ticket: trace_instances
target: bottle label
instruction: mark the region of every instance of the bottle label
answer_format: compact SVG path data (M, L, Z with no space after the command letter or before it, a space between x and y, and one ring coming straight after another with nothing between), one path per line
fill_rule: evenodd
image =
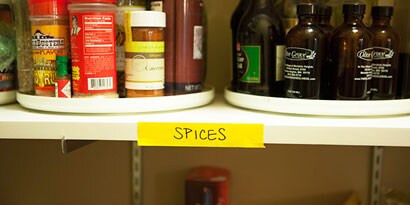
M276 48L276 73L275 80L278 81L282 81L284 80L284 76L285 60L285 50L286 46L284 45L277 45Z
M154 11L158 11L162 12L163 10L163 1L152 1L151 4L151 10Z
M357 57L363 62L359 62L357 68L357 72L356 70L354 80L357 81L368 81L372 79L372 73L373 71L372 66L372 62L371 64L373 57L373 48L367 48L357 52Z
M32 34L32 48L34 68L34 79L36 94L41 95L54 96L55 85L56 69L55 59L57 54L60 55L67 56L68 50L68 25L47 25L37 26L33 25L31 28Z
M193 59L197 60L201 60L203 57L203 48L202 50L203 44L203 27L201 26L194 26L194 38L193 43L194 41L193 48Z
M314 60L317 54L315 51L309 49L296 47L289 47L287 48L286 49L286 59L288 60L295 61L299 61Z
M391 49L382 47L374 47L373 50L372 54L373 62L372 67L373 65L373 78L387 79L391 79L393 78L393 74L391 68L392 67L391 60L394 56L395 52Z
M238 52L237 57L238 66L237 64L239 80L240 82L249 83L260 83L261 76L261 64L260 60L261 56L261 47L259 46L241 46L240 52Z
M117 90L116 65L116 53L114 11L110 12L99 12L70 12L70 25L72 61L72 78L73 90L75 94L94 94L116 92Z
M125 50L126 63L125 74L125 87L129 89L140 90L149 90L164 89L165 66L164 55L165 45L163 41L156 42L130 41L126 41Z
M314 61L316 57L317 53L314 51L309 49L296 47L287 47L286 51L285 78L287 79L305 81L312 81L316 80L316 74L313 60Z
M368 49L364 49L357 52L357 57L360 59L367 61L372 61L372 56L373 48L366 48Z
M67 79L63 79L65 80L56 80L55 90L56 92L55 96L58 98L71 98L71 80Z

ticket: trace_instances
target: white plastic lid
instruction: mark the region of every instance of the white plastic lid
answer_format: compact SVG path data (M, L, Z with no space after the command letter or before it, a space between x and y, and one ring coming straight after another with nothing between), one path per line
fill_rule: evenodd
M131 26L134 27L160 27L165 28L166 26L166 15L164 12L154 11L132 11L130 16L131 20Z

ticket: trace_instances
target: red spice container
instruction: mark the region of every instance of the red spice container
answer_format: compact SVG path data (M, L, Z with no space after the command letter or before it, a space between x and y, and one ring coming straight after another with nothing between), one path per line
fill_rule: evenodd
M56 55L68 56L68 47L69 43L68 36L68 17L67 4L66 0L29 0L29 10L31 25L32 45L32 49L34 65L34 71L35 93L36 95L54 97L55 95L55 81L57 69L56 66Z
M229 203L229 192L230 172L225 169L214 167L203 166L192 169L185 181L185 205L228 205Z
M114 98L118 97L117 90L116 64L115 31L115 18L116 0L72 0L68 6L70 17L70 30L72 63L73 97L103 97Z

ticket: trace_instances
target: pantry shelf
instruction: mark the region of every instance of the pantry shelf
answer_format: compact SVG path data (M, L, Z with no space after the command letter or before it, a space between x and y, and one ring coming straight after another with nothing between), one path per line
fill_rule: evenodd
M0 106L0 139L44 139L61 140L64 136L65 140L103 140L126 141L137 141L137 123L142 122L221 123L257 123L264 124L264 140L266 144L298 144L331 145L378 146L391 146L410 147L410 115L403 115L376 117L334 117L299 115L289 115L238 108L228 104L222 95L218 95L211 104L198 108L173 111L126 114L73 114L36 111L24 108L17 104Z

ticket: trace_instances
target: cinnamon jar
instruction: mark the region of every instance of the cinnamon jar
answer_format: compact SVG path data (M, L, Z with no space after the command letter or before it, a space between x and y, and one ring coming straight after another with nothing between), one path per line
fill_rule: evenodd
M125 45L125 84L127 97L137 97L164 96L165 61L164 56L165 47L164 38L164 29L166 25L166 17L164 12L152 11L134 11L125 13L126 40Z

